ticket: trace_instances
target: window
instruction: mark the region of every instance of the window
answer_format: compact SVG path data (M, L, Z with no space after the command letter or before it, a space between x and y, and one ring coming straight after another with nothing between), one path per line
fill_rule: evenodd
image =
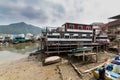
M70 29L74 29L74 25L72 24L70 24L69 27Z
M64 37L68 39L69 37L70 36L66 36Z
M65 37L63 32L62 34L61 32L60 37L60 38L64 38Z
M70 34L70 38L73 38L73 34Z
M90 34L87 34L87 38L90 38Z
M82 36L82 34L78 34L78 37L81 38Z
M90 26L86 26L86 30L91 30L91 27Z
M79 24L78 29L82 30L84 28L82 27L84 26L80 25Z

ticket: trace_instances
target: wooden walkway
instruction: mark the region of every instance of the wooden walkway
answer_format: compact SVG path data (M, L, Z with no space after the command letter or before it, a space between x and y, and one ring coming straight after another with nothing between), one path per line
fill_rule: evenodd
M77 57L81 56L85 56L92 55L96 55L96 53L81 53L83 54L79 53L75 53L74 56L79 56Z
M59 53L68 52L68 50L62 50L60 51L45 51L46 54L55 53Z
M72 54L68 54L68 56L78 56L76 57L82 56L95 55L97 54L95 53L74 53Z
M68 54L68 57L74 56L78 57L83 56L83 61L85 61L85 56L89 56L96 55L96 63L97 61L97 53L91 53L93 52L87 53L83 53L85 52L81 53L78 53Z

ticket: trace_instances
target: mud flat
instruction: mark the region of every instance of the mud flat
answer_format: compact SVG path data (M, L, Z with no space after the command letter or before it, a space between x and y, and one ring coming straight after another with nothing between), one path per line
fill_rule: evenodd
M0 66L0 80L94 80L94 78L92 74L90 73L83 73L82 76L83 77L79 77L71 65L64 61L64 58L61 62L49 65L43 66L41 61L37 60L36 57L37 56L32 56L29 58L27 57L13 62L9 64ZM86 70L96 66L100 64L101 64L102 61L106 58L111 58L115 56L114 54L100 53L99 55L99 59L98 63L84 63L80 61L79 63L79 61L75 63L74 63L81 72L83 72Z
M56 64L51 65L47 66L42 66L42 63L41 62L37 62L32 60L28 61L27 58L26 58L10 63L9 65L3 66L0 67L0 80L62 80L59 78L59 74L55 74L57 73L56 70Z

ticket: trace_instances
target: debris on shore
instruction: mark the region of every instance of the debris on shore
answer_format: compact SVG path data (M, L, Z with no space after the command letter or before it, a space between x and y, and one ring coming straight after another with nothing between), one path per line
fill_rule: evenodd
M52 57L47 57L44 61L44 63L45 65L50 64L56 63L61 61L61 58L58 56L50 56Z
M99 52L98 57L99 55L98 60L98 62L95 62L91 60L91 61L84 62L80 59L82 58L78 58L72 57L69 62L69 58L61 56L61 60L60 62L58 61L57 63L49 65L48 66L56 66L57 72L60 77L60 80L95 80L95 79L90 71L89 73L84 73L85 70L90 69L94 67L99 65L100 64L104 62L104 60L109 58L109 59L113 58L116 54L107 52L108 51L102 51L104 52ZM71 66L70 61L72 62L72 65L76 66L74 67ZM81 77L79 76L77 72L80 72ZM47 57L50 58L55 57L53 56L49 56L51 57ZM77 67L77 71L75 70ZM42 52L41 55L43 55ZM46 67L46 66L42 66L45 67ZM52 79L47 79L50 80ZM35 56L34 54L33 56ZM41 58L43 58L42 56ZM37 57L36 59L38 59ZM46 57L45 59L47 59Z

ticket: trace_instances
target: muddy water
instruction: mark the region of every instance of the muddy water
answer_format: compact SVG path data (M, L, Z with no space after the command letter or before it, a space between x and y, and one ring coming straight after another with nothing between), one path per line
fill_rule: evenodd
M1 64L13 61L14 60L15 60L26 57L28 56L30 52L33 52L37 50L40 45L40 43L33 43L29 42L31 43L24 43L16 44L12 45L14 44L5 45L1 45L0 48L0 64Z

